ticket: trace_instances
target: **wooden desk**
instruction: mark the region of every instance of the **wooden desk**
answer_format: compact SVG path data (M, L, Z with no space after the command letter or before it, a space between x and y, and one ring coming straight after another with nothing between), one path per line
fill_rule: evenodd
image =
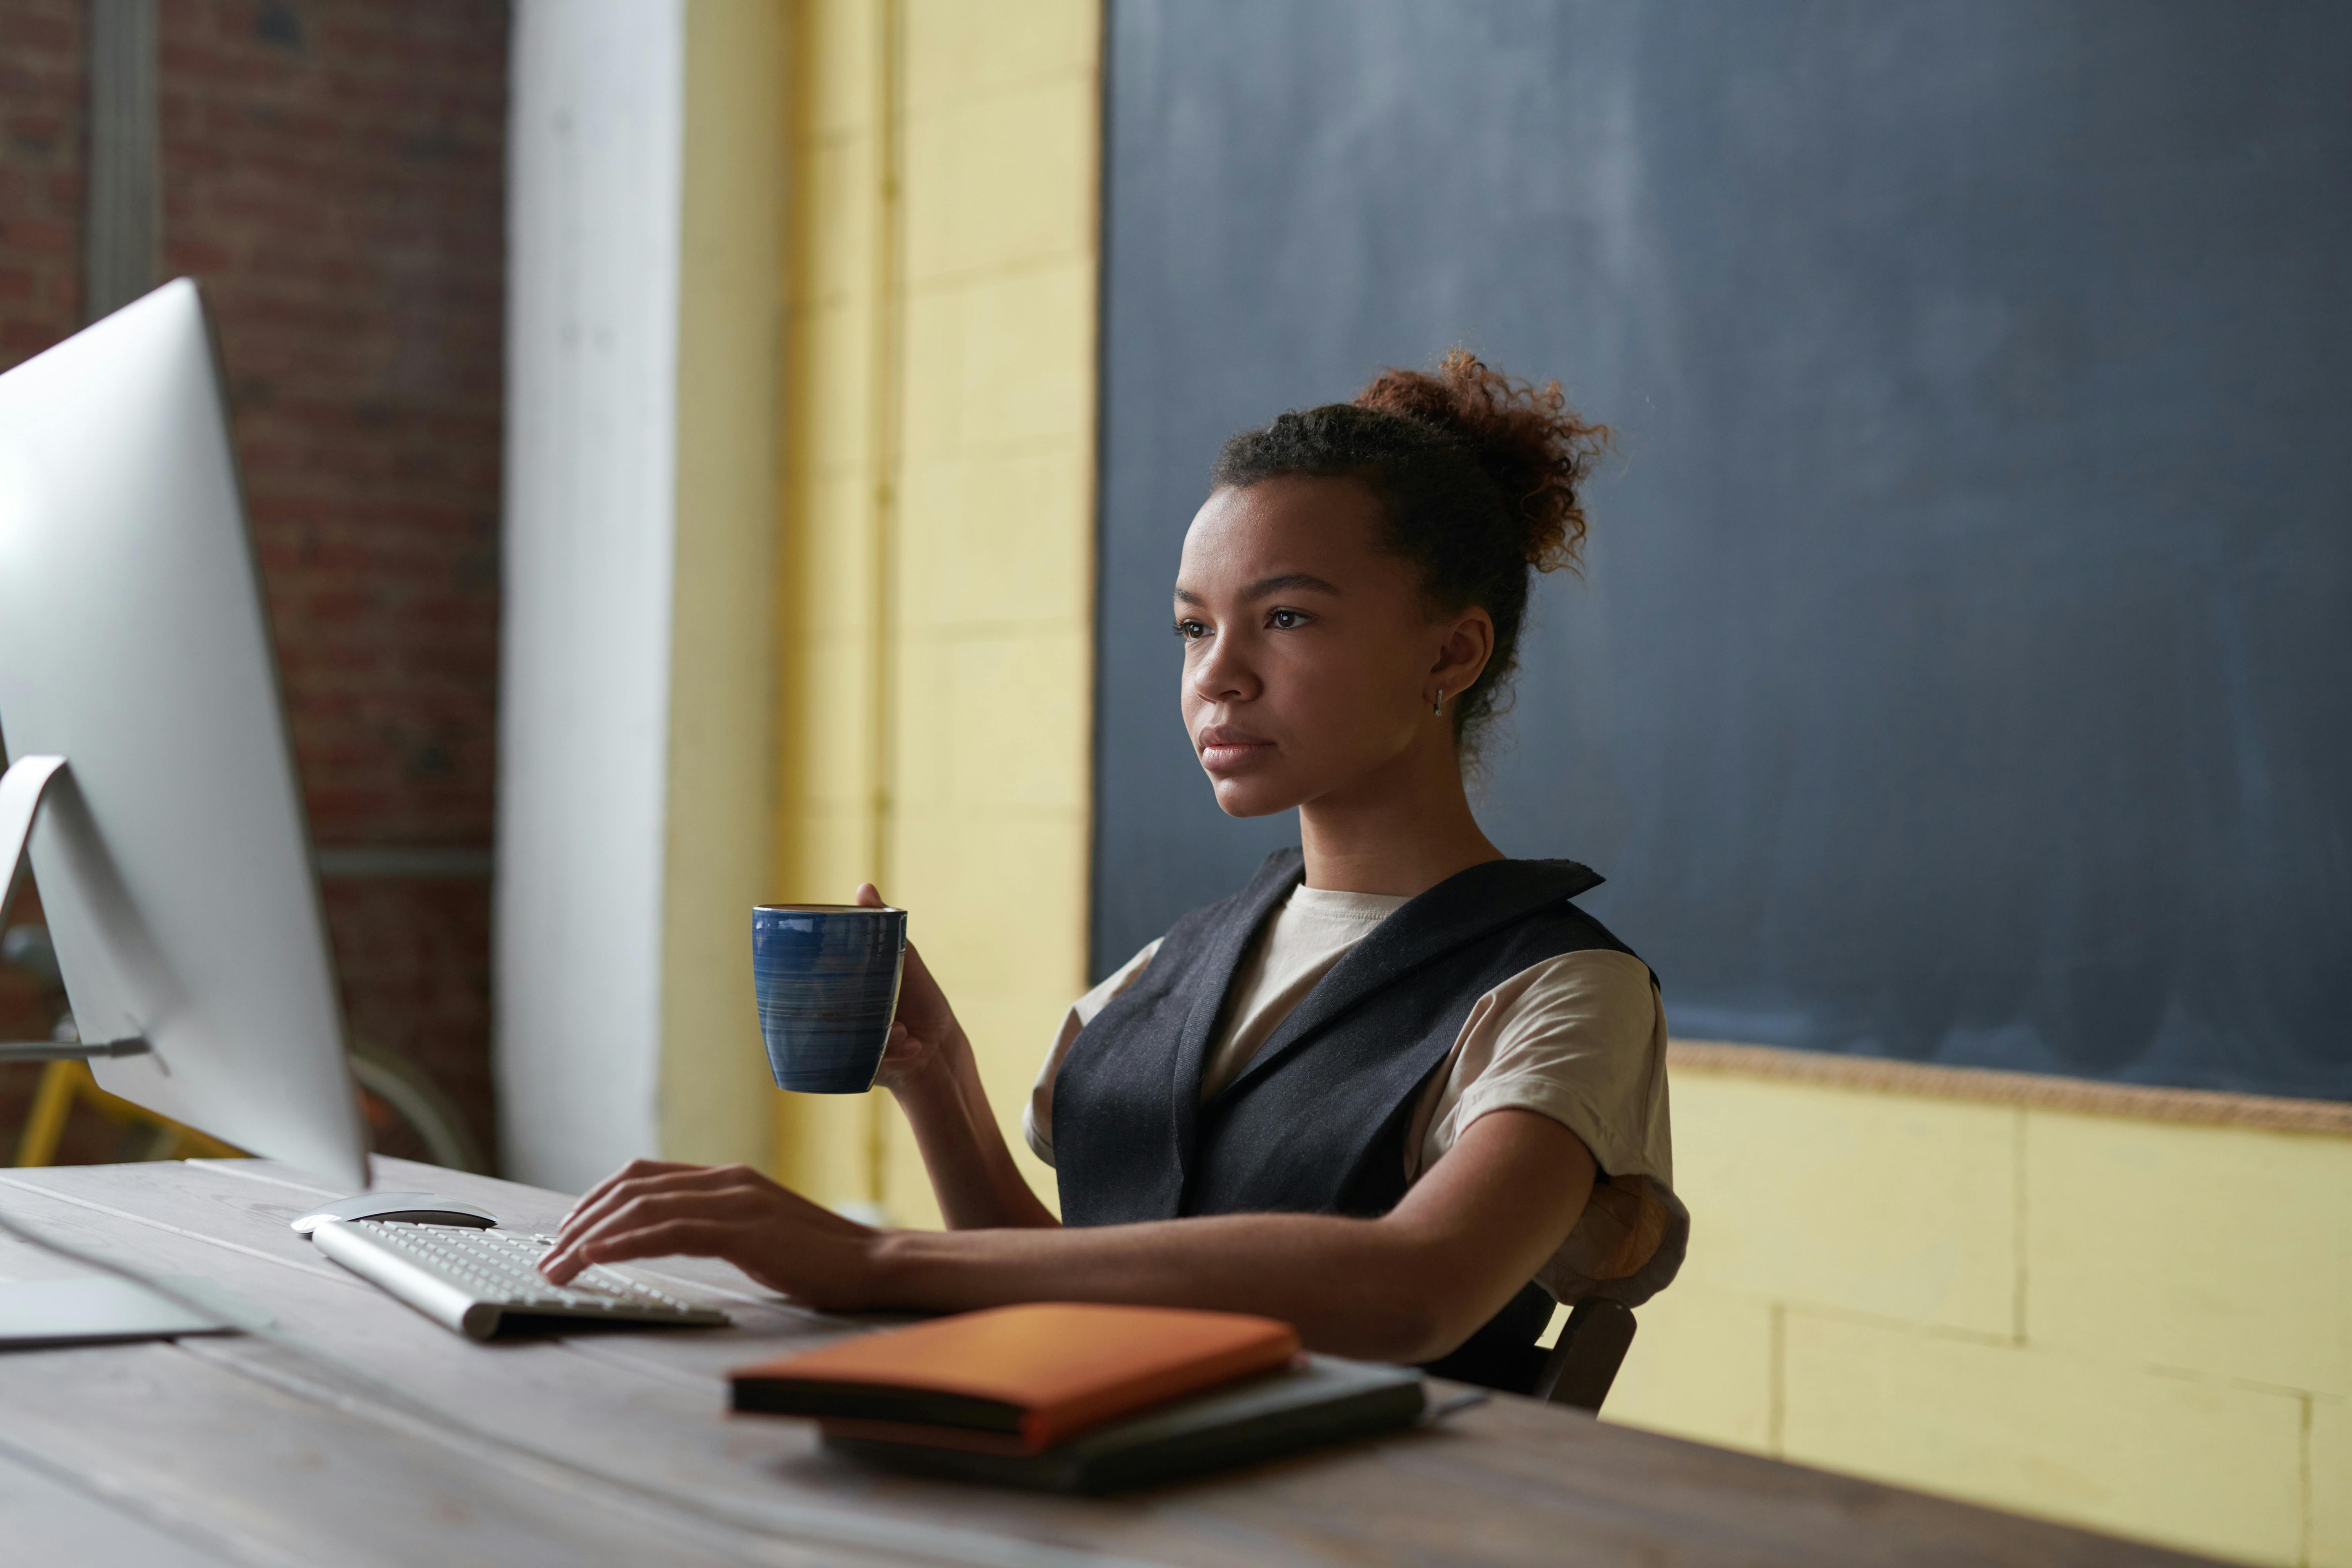
M724 1265L677 1259L656 1271L736 1314L734 1330L614 1331L480 1346L446 1331L318 1256L286 1222L328 1194L277 1164L237 1161L19 1170L0 1174L0 1208L17 1223L153 1272L205 1275L274 1311L278 1325L444 1414L433 1419L267 1340L246 1336L0 1353L0 1563L90 1564L635 1563L2143 1563L2178 1558L2101 1537L1601 1423L1565 1411L1503 1396L1436 1426L1227 1476L1110 1500L1069 1500L895 1478L825 1456L802 1422L725 1415L722 1373L734 1364L859 1329L782 1304ZM567 1201L554 1193L397 1162L380 1162L379 1184L476 1199L520 1229L551 1230ZM56 1277L82 1270L12 1238L0 1238L0 1279Z

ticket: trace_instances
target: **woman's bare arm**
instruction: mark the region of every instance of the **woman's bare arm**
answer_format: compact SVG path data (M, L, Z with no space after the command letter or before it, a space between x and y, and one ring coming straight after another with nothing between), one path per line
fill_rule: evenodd
M1310 1348L1401 1363L1431 1360L1454 1348L1511 1298L1568 1235L1589 1198L1597 1168L1581 1141L1561 1125L1534 1111L1508 1109L1479 1118L1390 1214L1373 1220L1315 1215L1234 1215L1097 1227L879 1231L854 1224L741 1167L692 1167L638 1163L609 1180L574 1208L543 1268L560 1281L590 1264L682 1253L727 1258L766 1285L821 1308L955 1310L1034 1300L1093 1300L1254 1311L1295 1323Z
M945 1061L914 1080L889 1084L911 1128L946 1224L954 1230L1002 1227L1056 1227L1059 1222L1022 1177L991 1108L968 1042L960 1029L941 1046Z
M944 1218L951 1228L1055 1226L1059 1223L1022 1177L990 1106L971 1047L940 987L911 942L906 952L898 1005L877 1083L892 1092L910 1124ZM857 903L880 908L884 902L872 884L858 889Z

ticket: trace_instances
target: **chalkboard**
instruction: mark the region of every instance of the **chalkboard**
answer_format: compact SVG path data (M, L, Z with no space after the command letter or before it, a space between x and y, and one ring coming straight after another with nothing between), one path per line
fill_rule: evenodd
M1286 407L1345 398L1379 365L1423 364L1459 342L1515 374L1563 380L1579 407L1619 429L1622 455L1593 487L1588 579L1545 581L1517 696L1478 800L1491 835L1511 853L1580 858L1612 879L1583 901L1654 963L1677 1035L2189 1087L2352 1099L2352 7L1986 0L1843 5L1381 0L1112 0L1108 13L1094 966L1102 973L1190 907L1232 890L1296 818L1236 824L1217 813L1180 728L1168 585L1218 441Z

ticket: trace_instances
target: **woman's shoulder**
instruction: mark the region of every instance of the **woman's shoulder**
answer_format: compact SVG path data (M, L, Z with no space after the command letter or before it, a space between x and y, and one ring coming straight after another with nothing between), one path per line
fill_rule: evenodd
M1296 846L1270 852L1246 884L1224 897L1189 910L1176 918L1166 930L1105 982L1118 981L1101 999L1106 1004L1140 978L1154 959L1160 959L1156 978L1167 984L1217 949L1219 936L1239 922L1255 928L1269 910L1277 908L1302 879L1303 853Z
M1557 945L1563 953L1590 951L1609 951L1641 963L1633 949L1596 916L1574 900L1590 887L1545 905L1531 922L1542 931L1540 939ZM1598 875L1589 873L1595 887L1600 883Z
M1237 915L1280 900L1304 879L1304 857L1302 848L1293 846L1276 849L1265 856L1247 882L1225 896L1188 910L1172 922L1162 940L1181 940L1192 933L1219 927Z
M1479 999L1488 1027L1501 1037L1517 1038L1572 1026L1582 1032L1601 1028L1612 1035L1646 1037L1654 1031L1662 1009L1657 979L1645 963L1621 943L1581 947L1537 960L1507 977Z
M1658 977L1630 946L1579 947L1536 961L1486 994L1511 1013L1539 1013L1563 1011L1633 1013L1646 1022L1658 1009Z
M1076 1000L1070 1008L1071 1016L1081 1027L1137 981L1148 968L1166 940L1164 936L1153 939Z

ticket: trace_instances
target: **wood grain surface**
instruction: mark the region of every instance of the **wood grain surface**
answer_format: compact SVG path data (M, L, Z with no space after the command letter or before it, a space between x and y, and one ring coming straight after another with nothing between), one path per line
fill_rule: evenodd
M2137 1563L2189 1561L2137 1544L1622 1427L1503 1396L1436 1426L1230 1474L1107 1500L1044 1497L872 1472L821 1452L805 1423L725 1414L727 1368L893 1321L823 1317L778 1299L724 1264L678 1258L643 1272L735 1315L731 1329L594 1331L478 1344L450 1333L321 1258L286 1222L332 1194L270 1162L201 1162L9 1171L0 1176L0 1211L42 1234L148 1271L206 1276L275 1315L265 1334L0 1353L0 1560L22 1543L71 1543L25 1560L175 1564L551 1563L1381 1564ZM569 1200L513 1184L386 1160L377 1184L477 1200L518 1231L551 1229ZM76 1268L25 1244L0 1238L0 1279L53 1277Z

